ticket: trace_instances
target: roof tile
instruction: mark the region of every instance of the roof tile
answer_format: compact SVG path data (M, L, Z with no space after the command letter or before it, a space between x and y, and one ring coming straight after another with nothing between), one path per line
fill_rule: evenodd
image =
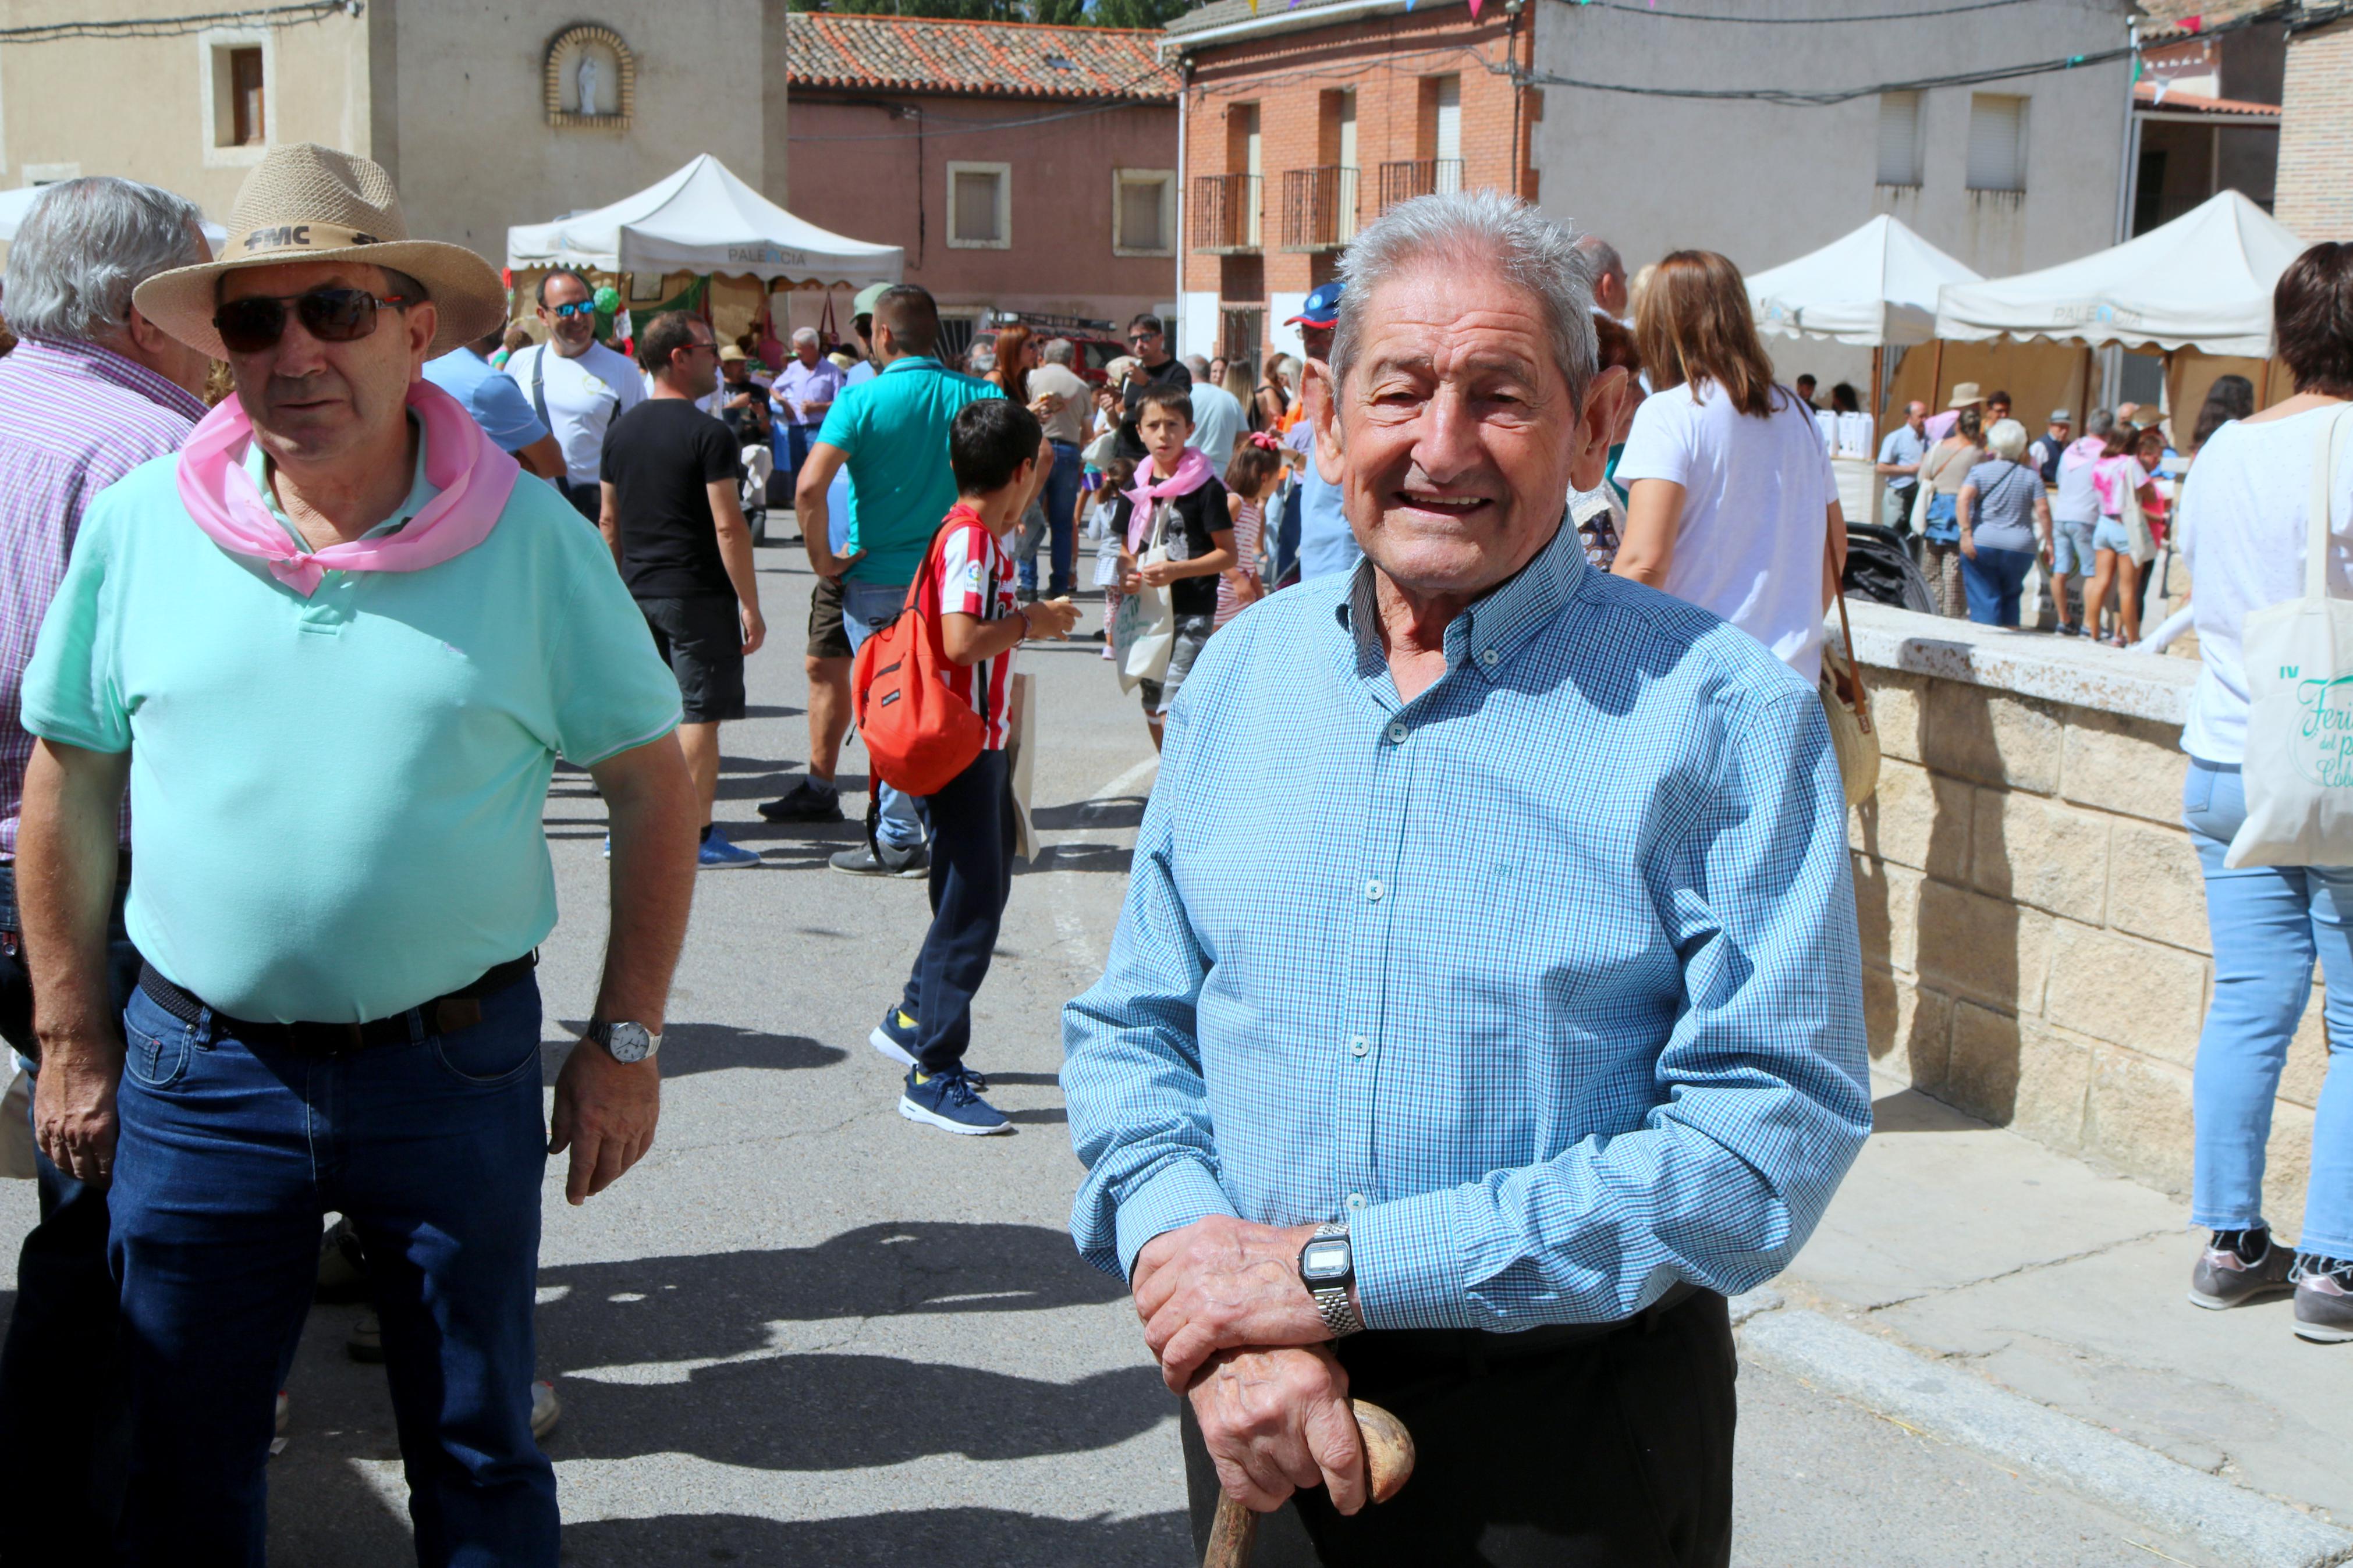
M858 14L792 13L787 19L786 73L792 89L831 88L1034 99L1172 100L1178 88L1177 72L1156 58L1159 31L1001 23Z

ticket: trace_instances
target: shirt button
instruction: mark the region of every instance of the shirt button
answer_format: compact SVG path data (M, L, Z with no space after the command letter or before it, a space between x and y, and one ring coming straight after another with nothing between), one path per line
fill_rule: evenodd
M1392 743L1402 743L1408 735L1408 727L1402 722L1393 722L1386 729L1387 739Z
M1368 1200L1366 1194L1360 1192L1353 1192L1346 1196L1346 1205L1353 1210L1361 1210L1367 1206Z
M1366 880L1364 886L1364 894L1368 901L1379 901L1384 895L1384 886L1378 879Z
M1351 1038L1348 1042L1348 1047L1352 1055L1360 1058L1366 1057L1369 1050L1369 1043L1364 1037L1358 1036Z
M1500 655L1498 651L1491 647L1482 651L1480 657L1482 664L1491 668L1496 665L1500 660Z

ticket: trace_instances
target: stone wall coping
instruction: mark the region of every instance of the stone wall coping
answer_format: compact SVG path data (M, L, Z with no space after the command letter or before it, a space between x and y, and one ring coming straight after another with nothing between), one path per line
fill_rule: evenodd
M1864 667L1938 678L2105 712L2176 725L2186 722L2190 694L2202 666L2197 660L2133 652L2045 633L2001 627L1908 611L1849 597L1856 657ZM1835 610L1829 618L1829 638L1839 639Z

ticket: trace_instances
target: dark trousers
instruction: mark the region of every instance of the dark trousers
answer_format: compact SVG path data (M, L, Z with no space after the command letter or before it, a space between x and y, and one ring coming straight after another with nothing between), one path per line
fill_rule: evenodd
M1978 546L1975 557L1962 556L1961 571L1969 618L1973 623L2013 626L2020 626L2022 587L2037 558L2032 552Z
M129 1443L128 1403L119 1367L117 1289L108 1262L108 1193L67 1176L44 1155L36 1155L38 1220L21 1246L13 1312L0 1356L0 1469L12 1497L21 1500L0 1528L0 1564L110 1562L121 1504ZM29 977L24 963L11 866L0 865L0 1036L29 1058L36 1055ZM140 959L123 930L119 895L110 928L110 975L119 1005L137 980Z
M925 801L934 834L927 889L934 917L905 987L902 1007L919 1021L918 1065L928 1074L961 1062L970 1042L972 1001L987 973L1010 889L1017 826L1006 752L985 749L966 769Z
M800 472L821 428L819 425L797 425L780 422L776 427L779 439L776 440L776 471L785 478L787 495L796 493Z
M1048 519L1051 565L1047 597L1060 597L1072 592L1074 584L1075 542L1075 510L1082 480L1082 456L1080 447L1059 441L1051 444L1055 460L1040 498ZM1034 562L1029 566L1031 575L1027 585L1034 586Z
M1258 1568L1394 1564L1398 1568L1720 1568L1730 1561L1736 1366L1728 1317L1723 1298L1703 1290L1668 1310L1638 1317L1614 1334L1551 1351L1513 1355L1508 1335L1371 1331L1339 1342L1353 1394L1396 1413L1415 1439L1415 1472L1397 1497L1343 1519L1320 1488L1301 1492L1261 1521L1253 1561ZM1196 1552L1203 1550L1220 1489L1187 1401L1180 1422Z
M438 1033L413 1012L410 1040L332 1058L247 1042L222 1019L183 1023L141 989L127 1006L111 1250L121 1292L133 1425L128 1511L133 1568L259 1568L264 1560L265 1481L274 1398L313 1299L322 1215L341 1211L359 1232L381 1328L421 1568L555 1568L559 1524L552 1468L530 1435L533 1321L544 1154L538 987L528 978L480 999L480 1023Z

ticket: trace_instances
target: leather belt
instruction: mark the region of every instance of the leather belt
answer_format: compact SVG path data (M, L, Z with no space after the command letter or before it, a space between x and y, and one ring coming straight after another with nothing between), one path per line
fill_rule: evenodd
M480 999L499 993L528 977L539 960L535 952L494 966L469 984L401 1013L364 1023L262 1022L237 1019L221 1013L148 964L142 964L140 988L170 1016L190 1026L201 1024L208 1013L216 1031L249 1045L290 1050L301 1055L326 1057L347 1055L387 1045L406 1044L425 1037L475 1026L481 1019Z

